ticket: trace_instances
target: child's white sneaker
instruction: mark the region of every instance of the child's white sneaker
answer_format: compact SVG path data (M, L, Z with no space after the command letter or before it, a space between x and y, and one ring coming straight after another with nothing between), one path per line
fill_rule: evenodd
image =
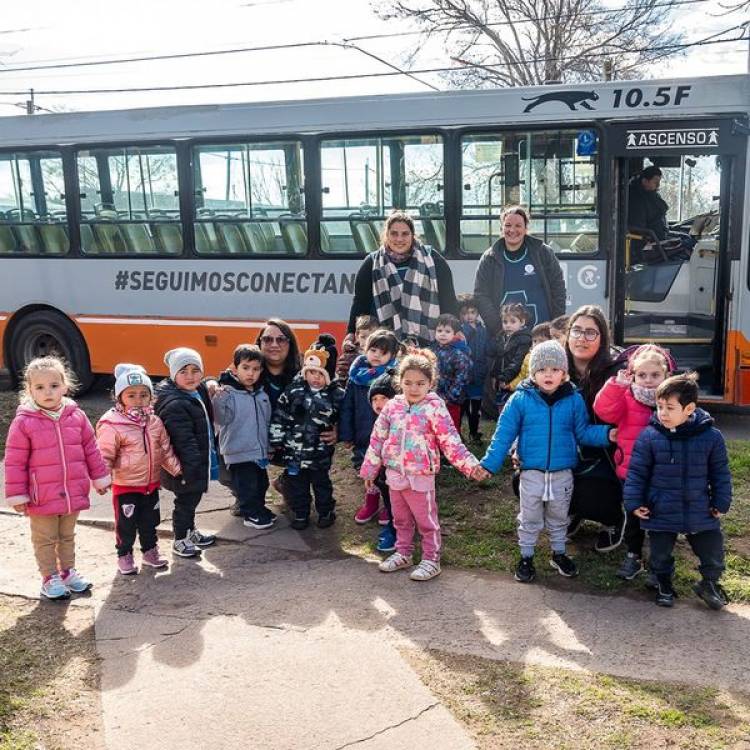
M379 564L379 570L386 573L393 572L413 565L413 560L411 556L408 557L398 552L395 552Z
M43 581L40 593L47 599L54 600L66 599L70 597L70 591L63 583L59 575L60 574L53 574Z
M411 573L410 576L411 580L418 581L427 581L441 574L441 568L439 562L430 560L423 559Z

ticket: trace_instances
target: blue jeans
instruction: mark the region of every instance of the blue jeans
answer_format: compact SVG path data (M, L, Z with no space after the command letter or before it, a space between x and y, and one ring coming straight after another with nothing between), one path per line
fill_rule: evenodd
M691 534L686 534L686 538L692 549L701 562L698 568L702 578L713 581L718 581L725 569L724 558L723 535L719 528ZM672 554L674 545L678 535L673 532L653 531L649 530L648 535L650 547L650 569L661 582L670 582L674 572L674 558Z

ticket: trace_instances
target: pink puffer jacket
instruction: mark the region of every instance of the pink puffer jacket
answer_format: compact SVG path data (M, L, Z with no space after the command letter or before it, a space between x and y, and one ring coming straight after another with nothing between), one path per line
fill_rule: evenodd
M172 448L167 431L161 419L153 414L145 425L140 425L113 408L103 415L97 424L96 432L98 445L105 461L112 471L114 484L121 486L131 486L142 487L159 481L161 467L173 476L181 475L181 465Z
M617 382L615 377L610 377L594 399L594 410L597 416L604 422L615 425L618 429L617 438L617 444L618 448L615 453L616 472L618 477L624 481L626 477L634 444L641 432L648 424L654 410L636 400L633 395L629 384L622 384Z
M426 475L437 474L440 469L440 450L444 453L449 462L468 477L479 463L462 442L443 400L433 392L429 392L424 400L411 406L402 395L398 395L388 402L379 416L371 433L370 443L359 475L366 479L374 479L377 475L381 465L394 470L403 475Z
M10 505L26 504L26 512L31 515L54 515L74 513L88 508L91 483L99 490L111 485L110 475L97 446L94 431L85 413L70 400L64 407L62 415L57 421L30 406L19 405L7 437L5 456L5 501Z

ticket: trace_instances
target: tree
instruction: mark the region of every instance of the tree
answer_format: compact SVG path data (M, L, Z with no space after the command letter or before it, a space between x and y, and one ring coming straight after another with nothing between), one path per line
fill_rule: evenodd
M617 9L597 0L376 0L376 10L384 19L410 19L424 31L425 40L441 39L453 61L467 67L447 74L452 84L461 87L485 87L534 85L553 80L571 82L601 79L605 59L612 62L612 77L623 79L647 74L651 64L678 53L683 36L670 27L671 14L678 2L674 0L629 0Z

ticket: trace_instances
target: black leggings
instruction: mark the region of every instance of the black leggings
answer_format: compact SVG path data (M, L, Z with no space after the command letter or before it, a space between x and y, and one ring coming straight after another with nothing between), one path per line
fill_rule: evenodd
M466 399L462 405L462 417L465 413L468 419L469 429L470 436L478 435L481 410L481 398L476 399Z

